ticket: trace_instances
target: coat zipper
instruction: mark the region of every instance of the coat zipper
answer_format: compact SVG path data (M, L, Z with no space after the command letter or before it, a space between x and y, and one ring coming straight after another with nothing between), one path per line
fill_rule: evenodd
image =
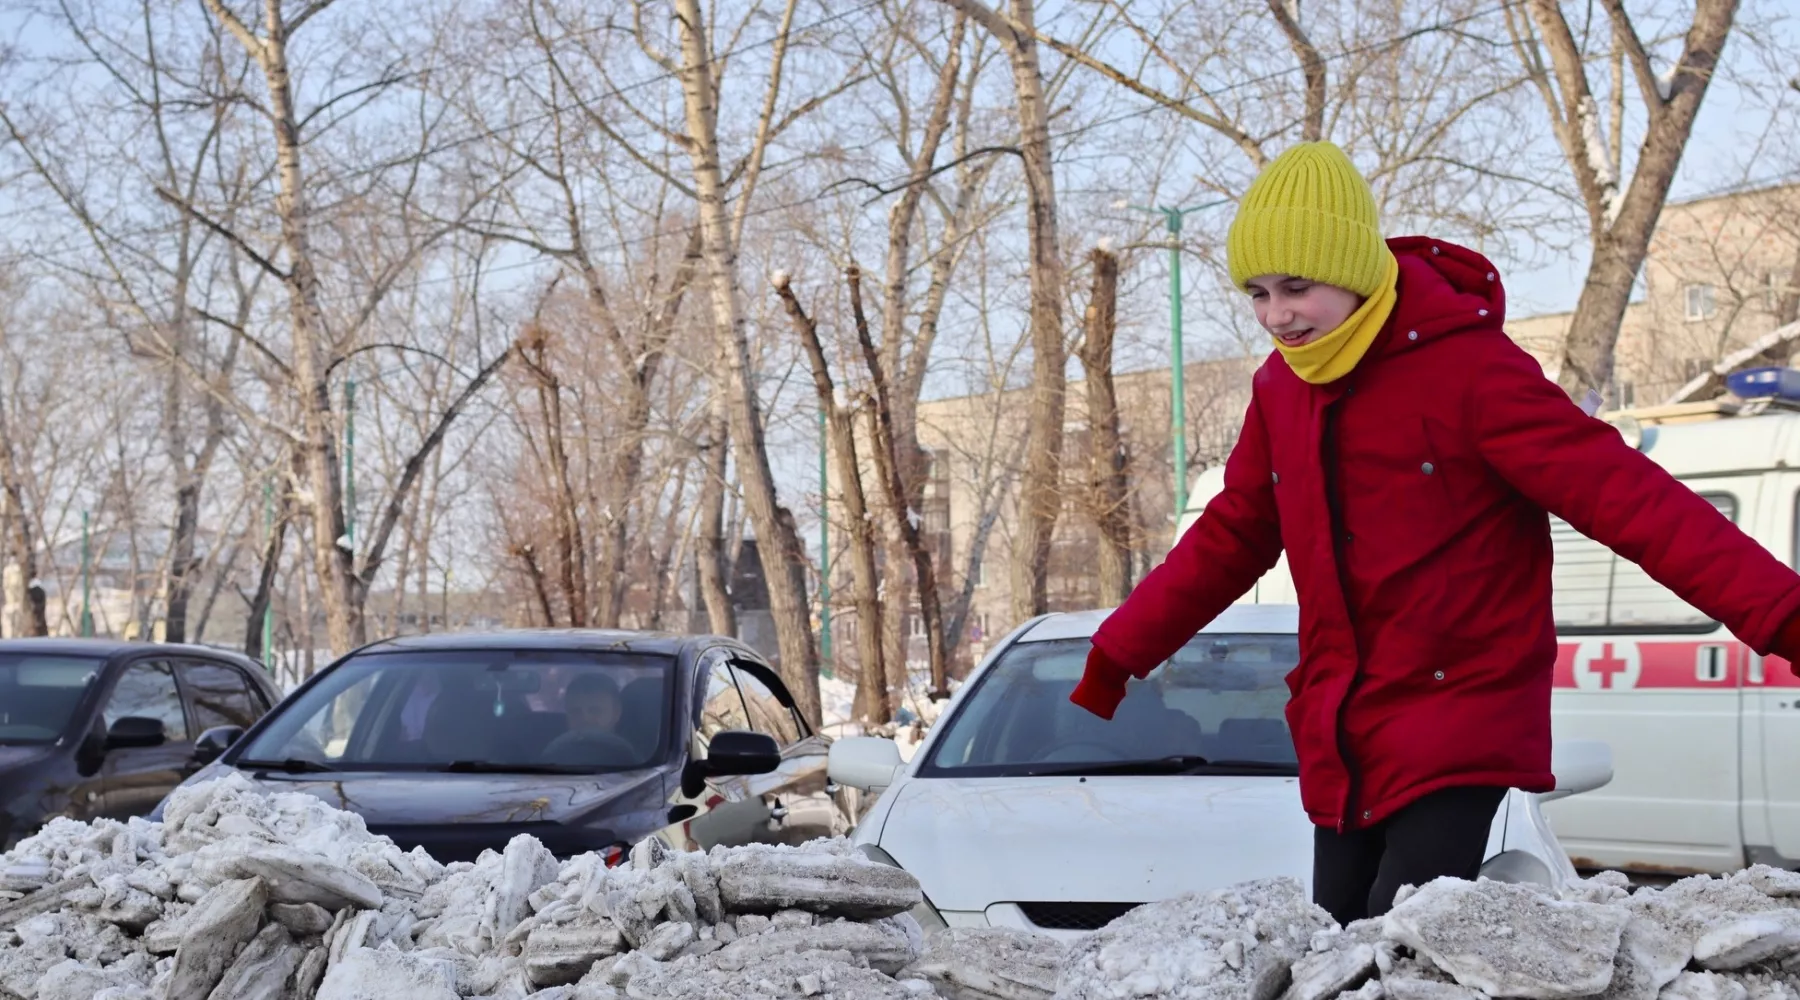
M1335 737L1340 759L1346 773L1346 791L1337 826L1340 835L1349 829L1361 783L1361 771L1349 744L1345 724L1348 705L1362 679L1362 658L1353 615L1350 608L1350 590L1346 564L1346 540L1341 503L1341 476L1337 409L1348 397L1348 393L1325 407L1321 446L1326 495L1336 570L1346 618L1351 634L1355 659L1352 677L1338 706L1335 723Z

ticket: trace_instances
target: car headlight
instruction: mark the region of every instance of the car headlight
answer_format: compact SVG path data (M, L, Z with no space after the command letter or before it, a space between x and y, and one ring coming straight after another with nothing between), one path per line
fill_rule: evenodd
M924 932L928 933L947 928L947 923L926 894L921 890L921 902L909 911ZM905 870L892 856L877 846L869 844L858 845L858 850L873 862Z
M1503 851L1485 863L1480 869L1479 876L1498 882L1535 884L1552 887L1556 884L1549 868L1542 860L1527 852L1518 850Z

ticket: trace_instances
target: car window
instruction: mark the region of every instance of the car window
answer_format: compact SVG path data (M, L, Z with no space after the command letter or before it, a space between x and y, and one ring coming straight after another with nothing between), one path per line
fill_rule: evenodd
M1296 635L1199 634L1142 682L1133 682L1113 721L1102 720L1069 702L1069 696L1081 676L1091 643L1086 638L1014 644L987 669L950 720L920 774L1021 774L1067 764L1110 763L1191 755L1212 759L1290 765L1297 760L1284 715L1289 693L1284 679L1300 660Z
M193 713L195 729L198 733L217 726L235 726L248 729L261 714L242 672L231 666L198 662L183 662L180 666L182 684L188 696Z
M99 675L103 665L103 660L90 657L0 654L0 744L46 744L54 741L70 726L83 697Z
M748 670L733 668L748 711L750 725L754 730L772 736L783 746L797 742L801 737L800 729L789 709L778 701L772 690Z
M337 766L389 769L441 769L453 764L494 769L543 767L586 771L619 770L653 765L665 755L672 658L667 656L578 650L496 650L370 652L349 657L306 691L277 706L266 728L235 758L261 761L312 760Z
M139 661L131 664L121 673L103 711L104 726L109 730L118 719L126 717L145 717L158 719L163 723L165 737L168 742L185 742L190 735L175 677L169 664L159 661Z
M708 744L718 732L729 730L748 730L752 728L734 673L723 657L708 657L710 665L705 674L699 733L701 740Z

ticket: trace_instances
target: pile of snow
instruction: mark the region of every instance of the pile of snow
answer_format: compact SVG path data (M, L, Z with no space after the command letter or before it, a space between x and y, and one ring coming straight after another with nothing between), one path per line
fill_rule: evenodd
M923 953L922 935L908 911L922 899L917 881L901 870L863 860L838 839L791 848L759 845L696 853L671 852L655 839L637 845L626 864L610 869L592 853L560 862L534 838L524 835L473 863L439 864L421 849L403 853L387 838L370 835L360 818L303 793L268 794L236 773L174 794L161 823L55 820L0 861L0 996L34 1000L382 1000L670 998L831 996L859 1000L931 996L927 981L895 977Z
M167 823L56 820L0 860L0 1000L457 1000L710 1000L739 997L838 1000L1117 1000L1151 996L1190 1000L1470 1000L1493 997L1623 1000L1800 1000L1800 875L1761 866L1727 878L1698 877L1633 894L1623 876L1603 875L1556 893L1536 887L1443 879L1406 892L1388 916L1339 928L1291 878L1266 879L1142 906L1071 945L1045 936L1000 929L948 929L924 938L909 912L923 899L912 875L862 859L842 840L679 853L647 839L611 870L595 854L560 860L527 835L470 863L444 864L369 833L360 818L303 793L268 794L240 774L176 792L165 811Z

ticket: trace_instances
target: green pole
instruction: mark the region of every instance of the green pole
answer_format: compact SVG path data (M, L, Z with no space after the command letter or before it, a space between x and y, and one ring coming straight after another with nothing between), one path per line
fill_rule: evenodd
M828 430L826 409L821 405L818 414L819 440L819 470L821 494L820 523L820 579L819 590L821 633L821 673L828 678L833 676L831 665L832 657L831 610L828 493Z
M82 513L82 609L80 623L80 634L84 637L93 637L93 621L91 611L91 563L90 518L89 512L85 510Z
M1170 266L1172 397L1172 440L1174 467L1176 524L1187 508L1187 471L1185 401L1185 372L1182 327L1182 298L1179 236L1181 231L1183 211L1176 209L1164 209L1170 240L1169 254Z
M355 433L355 396L356 384L353 379L347 379L345 386L346 413L344 469L345 473L345 507L346 535L352 555L355 551L355 531L356 507L354 465Z
M262 626L262 649L264 666L273 669L274 657L272 648L273 634L272 592L266 601ZM274 524L273 480L272 474L264 483L264 512L265 540L273 538Z

